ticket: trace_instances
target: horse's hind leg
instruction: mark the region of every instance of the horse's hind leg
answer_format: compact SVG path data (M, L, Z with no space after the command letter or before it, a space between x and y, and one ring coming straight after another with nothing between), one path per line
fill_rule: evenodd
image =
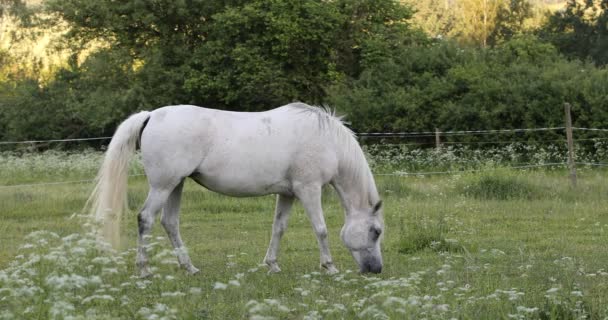
M161 218L161 222L175 250L180 266L185 269L191 274L195 274L199 272L199 269L195 268L192 264L186 248L184 245L180 235L179 226L179 214L181 198L184 183L183 179L170 194L164 207Z
M281 272L277 262L277 255L278 253L280 240L286 229L288 220L294 199L294 197L281 195L277 195L277 199L270 243L265 257L264 261L269 267L269 272L272 273Z
M148 267L148 259L146 250L147 246L147 241L156 216L164 204L174 187L169 188L161 188L151 187L143 207L138 216L138 229L139 233L138 240L138 248L136 260L136 264L139 270L141 277L147 277L151 275L151 273Z

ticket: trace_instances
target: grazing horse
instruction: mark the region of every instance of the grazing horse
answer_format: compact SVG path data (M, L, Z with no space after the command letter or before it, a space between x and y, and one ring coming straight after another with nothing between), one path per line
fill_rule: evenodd
M119 126L109 145L97 178L97 184L89 200L91 212L99 223L101 235L109 242L115 242L121 215L126 209L126 197L129 160L139 144L144 168L149 184L148 196L138 216L139 235L136 262L141 276L150 276L146 251L148 236L156 216L162 210L161 222L174 248L180 265L192 275L200 271L193 265L180 235L179 226L180 201L185 178L189 177L210 190L229 196L244 197L278 194L270 243L264 261L272 272L280 272L277 260L280 240L286 228L292 205L296 198L301 202L312 224L320 249L320 265L330 274L338 272L333 262L328 243L328 234L321 205L322 187L329 183L335 188L345 210L345 222L341 230L341 239L352 255L362 272L380 273L383 267L380 244L383 229L382 204L373 177L363 153L352 132L329 110L300 103L292 103L266 112L229 112L188 105L168 106L149 112L145 111L132 115Z

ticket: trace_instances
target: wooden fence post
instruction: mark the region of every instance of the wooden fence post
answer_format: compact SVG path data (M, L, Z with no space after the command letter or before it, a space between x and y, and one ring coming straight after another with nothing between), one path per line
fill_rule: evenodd
M568 102L564 103L566 132L568 151L568 159L569 175L571 182L572 187L576 187L577 183L577 179L575 163L574 158L574 148L572 128L571 111L571 106Z
M439 151L441 147L440 134L440 132L438 128L435 128L435 138L436 150Z

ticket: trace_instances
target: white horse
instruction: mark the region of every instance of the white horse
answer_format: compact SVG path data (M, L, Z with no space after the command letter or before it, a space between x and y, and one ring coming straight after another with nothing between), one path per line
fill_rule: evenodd
M380 245L383 228L382 207L372 174L361 149L351 131L343 125L340 119L326 110L301 103L293 103L267 112L228 112L186 105L164 107L150 112L145 111L132 115L119 126L110 143L97 178L97 184L89 200L92 212L103 228L100 232L110 242L117 236L121 213L126 209L126 195L129 161L139 141L144 168L149 182L149 193L138 218L139 233L136 263L142 276L149 276L146 242L157 213L162 210L161 222L175 250L180 265L193 275L200 271L192 264L179 233L179 209L184 180L188 177L210 190L227 195L241 197L277 194L276 208L270 243L264 261L272 272L280 272L277 260L280 239L286 229L291 207L296 198L300 200L312 224L320 249L320 265L329 273L339 272L334 265L328 244L328 235L321 204L322 187L330 183L337 192L345 209L345 222L341 232L342 241L352 254L362 272L380 273L383 265Z

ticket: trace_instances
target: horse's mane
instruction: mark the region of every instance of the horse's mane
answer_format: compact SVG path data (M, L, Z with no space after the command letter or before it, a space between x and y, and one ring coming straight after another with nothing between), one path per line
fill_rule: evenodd
M298 102L288 105L304 112L314 114L318 117L320 131L331 134L339 150L340 162L340 170L347 182L354 184L358 184L365 189L361 194L362 198L360 204L362 207L367 205L372 206L379 200L379 197L372 174L366 159L353 131L345 125L344 116L337 115L335 110L323 105L321 106L313 106Z

